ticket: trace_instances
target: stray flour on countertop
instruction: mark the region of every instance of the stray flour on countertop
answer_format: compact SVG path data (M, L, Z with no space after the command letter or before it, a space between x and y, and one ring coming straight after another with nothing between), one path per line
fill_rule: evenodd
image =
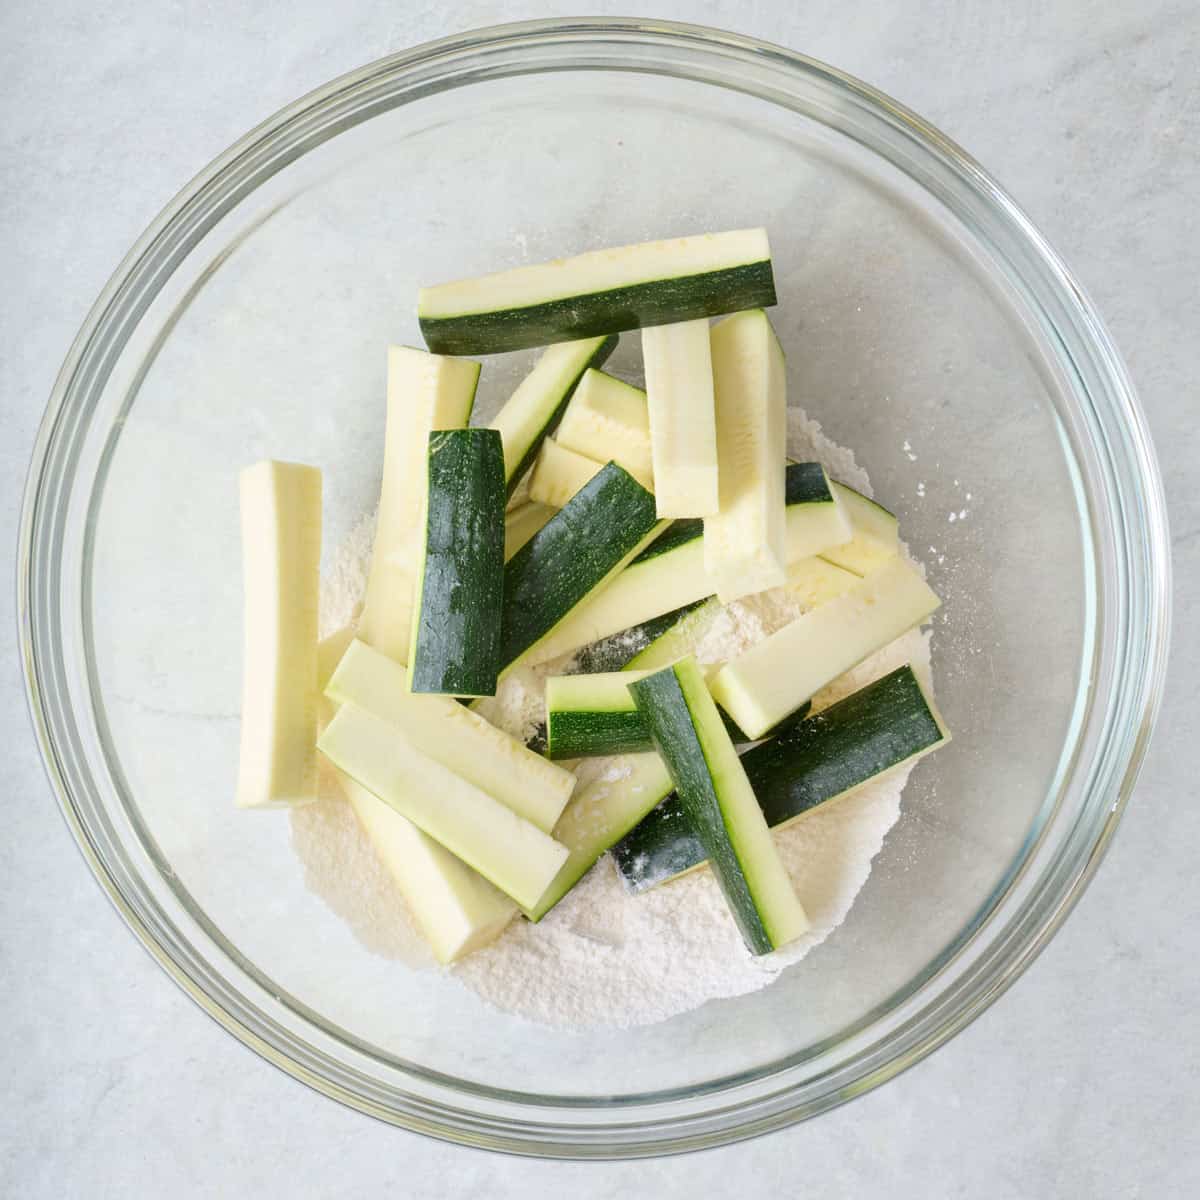
M804 937L772 955L757 957L748 954L711 873L702 870L635 897L627 895L607 854L538 925L516 919L497 941L447 970L492 1005L556 1028L645 1025L694 1008L711 999L735 996L761 988L823 941L843 921L900 809L900 797L909 772L905 768L813 813L775 838L812 925ZM305 866L306 880L350 926L370 951L436 970L399 893L331 779L317 804L292 811L292 843ZM795 599L780 588L725 607L692 648L701 663L719 662L762 639L803 611ZM336 557L322 590L322 632L326 635L354 617L365 581L374 520L368 515L352 532ZM528 737L544 717L543 679L570 664L570 658L513 671L482 710L488 719L518 737ZM929 635L913 630L816 695L813 708L818 710L906 662L930 685ZM789 412L789 454L797 460L820 460L833 476L870 495L869 481L851 452L825 439L818 424L795 410ZM618 757L586 760L578 770L581 780L618 781L627 769Z

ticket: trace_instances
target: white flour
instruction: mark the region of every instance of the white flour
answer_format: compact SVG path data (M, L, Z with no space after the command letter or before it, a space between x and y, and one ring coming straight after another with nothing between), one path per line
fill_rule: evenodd
M455 978L495 1006L548 1025L567 1027L642 1025L662 1020L715 998L735 996L761 988L819 944L843 921L900 809L900 796L909 771L902 770L806 817L775 838L812 926L803 938L769 957L748 954L712 877L704 870L632 898L625 892L607 855L539 925L517 919L496 942L449 969ZM436 970L399 894L331 780L319 803L292 812L292 843L305 865L307 881L353 929L370 951ZM777 590L727 607L694 649L701 663L723 660L770 633L801 612L796 602ZM374 517L367 516L346 540L322 589L322 632L330 633L353 617L365 580ZM562 668L562 661L511 673L484 715L516 736L527 737L543 717L542 678ZM929 636L913 630L813 698L817 710L907 661L929 683ZM789 412L789 453L794 459L822 461L831 474L870 495L868 479L849 451L825 439L816 423L795 410ZM593 759L580 766L580 777L620 776L619 759Z

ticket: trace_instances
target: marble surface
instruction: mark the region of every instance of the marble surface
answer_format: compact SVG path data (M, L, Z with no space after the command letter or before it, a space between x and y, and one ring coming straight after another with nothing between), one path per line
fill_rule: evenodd
M1195 486L1200 441L1190 364L1196 342L1194 286L1200 267L1196 206L1200 104L1194 82L1200 15L1190 0L1121 7L1105 0L994 5L933 0L885 7L867 0L815 0L803 6L724 0L589 5L592 10L661 15L743 30L812 53L882 86L968 146L1016 195L1084 280L1125 352L1158 443L1172 513L1176 576L1175 642L1164 713L1135 798L1106 864L1063 931L1011 993L942 1051L887 1086L805 1127L708 1154L641 1164L546 1164L456 1149L385 1127L331 1103L256 1059L193 1006L138 947L87 872L52 801L28 727L14 641L13 586L0 588L0 686L9 721L0 777L9 819L0 847L0 1070L0 1194L13 1197L290 1195L519 1196L569 1189L572 1196L784 1194L1009 1197L1183 1196L1200 1190L1200 1045L1196 1036L1200 817L1195 798L1200 503ZM53 376L86 310L127 247L175 189L251 124L329 77L397 48L470 26L579 10L563 4L264 1L255 4L10 1L0 6L0 302L2 545L13 547L27 455Z

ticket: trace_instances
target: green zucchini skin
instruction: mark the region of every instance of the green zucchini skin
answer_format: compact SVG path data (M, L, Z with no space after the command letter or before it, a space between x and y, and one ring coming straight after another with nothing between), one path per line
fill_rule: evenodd
M757 747L747 772L753 769L757 795L769 825L775 827L805 813L817 805L841 795L887 769L945 741L947 736L910 666L905 665L799 724L785 737Z
M509 665L558 623L643 541L657 523L654 497L620 466L610 462L510 560L504 570L500 654L502 668Z
M775 948L764 924L732 844L726 826L717 784L709 770L700 718L693 711L675 667L668 667L631 685L630 689L651 733L655 747L665 763L676 789L675 794L686 822L704 848L744 940L753 954L768 954Z
M587 711L561 710L550 712L547 722L547 757L553 760L642 752L652 748L649 732L639 712L635 709L631 711Z
M819 462L786 463L785 472L785 505L789 506L804 503L833 502L833 495L823 468Z
M765 260L681 277L649 281L594 293L572 296L520 308L437 318L421 316L418 321L427 346L432 352L448 355L488 354L537 347L559 342L626 331L649 325L668 324L772 305L777 302L771 260Z
M467 696L494 695L498 680L504 567L504 517L505 495L503 453L499 432L472 428L431 432L427 457L428 487L424 552L415 605L408 680L412 691Z
M605 339L587 362L583 364L574 379L564 391L556 406L548 413L545 423L533 439L508 479L507 493L510 497L534 463L543 441L555 431L581 379L589 368L600 368L608 360L619 344L619 335L613 334Z
M779 827L848 792L897 765L943 744L948 738L910 666L903 666L770 740L743 753L742 762L769 826ZM637 894L701 865L708 857L702 841L691 828L677 796L669 796L612 849L619 875L628 890Z

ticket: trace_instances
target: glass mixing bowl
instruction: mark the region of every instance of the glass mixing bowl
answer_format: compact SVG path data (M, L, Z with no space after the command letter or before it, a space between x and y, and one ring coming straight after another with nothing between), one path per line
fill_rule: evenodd
M390 57L327 85L254 130L185 188L136 245L96 304L65 363L38 439L24 507L20 608L31 707L52 781L72 830L104 889L163 968L208 1012L258 1053L330 1096L396 1124L474 1145L558 1156L637 1155L713 1145L806 1118L886 1080L961 1029L1021 974L1077 899L1111 836L1141 761L1159 697L1168 633L1168 544L1162 494L1144 424L1119 357L1076 282L1009 197L946 137L878 92L822 64L747 38L661 22L591 21L521 24L453 38ZM789 357L789 396L858 454L946 602L934 622L935 682L955 742L918 766L893 829L849 918L830 940L765 990L632 1031L556 1032L492 1010L452 980L373 955L305 884L283 814L235 812L241 622L236 470L263 455L312 462L325 469L328 549L375 500L381 452L385 344L420 341L413 310L417 285L606 244L759 224L769 227L781 299L773 315ZM495 404L529 361L519 354L487 361L483 404ZM614 361L636 370L635 336Z

